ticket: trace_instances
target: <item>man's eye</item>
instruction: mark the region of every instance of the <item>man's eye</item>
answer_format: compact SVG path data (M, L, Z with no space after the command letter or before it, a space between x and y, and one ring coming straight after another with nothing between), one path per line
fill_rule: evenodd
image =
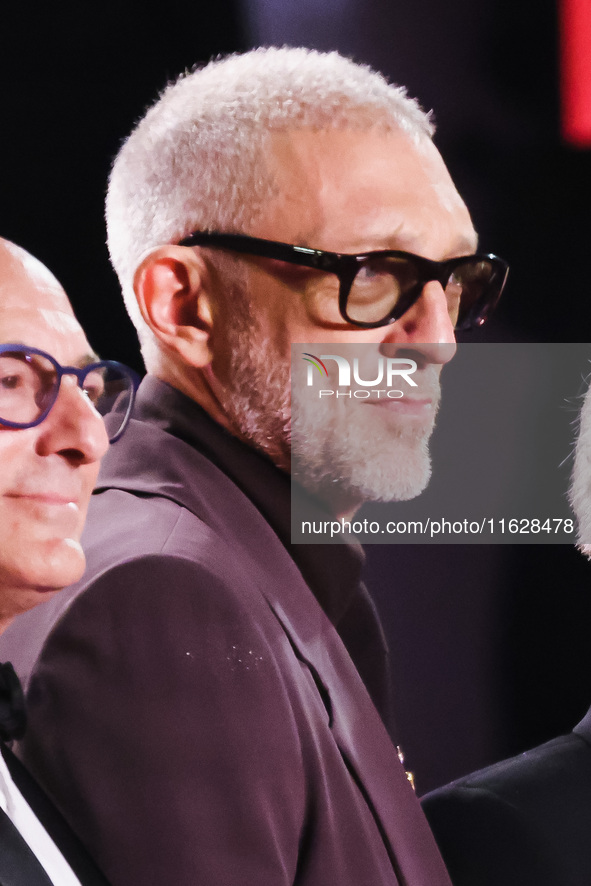
M14 390L21 386L23 381L22 376L11 375L0 378L0 385L3 389L8 390Z
M385 275L386 271L381 267L372 266L369 263L361 266L356 276L355 280L361 282L372 282L380 277Z
M88 399L94 404L98 402L104 393L104 381L102 377L99 373L91 373L84 381L83 390Z
M87 398L94 404L96 404L100 398L101 392L96 386L92 385L88 385L84 384L83 391Z

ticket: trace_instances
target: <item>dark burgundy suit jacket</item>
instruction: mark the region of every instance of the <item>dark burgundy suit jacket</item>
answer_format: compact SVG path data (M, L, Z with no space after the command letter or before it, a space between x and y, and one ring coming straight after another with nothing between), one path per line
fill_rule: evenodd
M591 882L591 710L572 733L559 737L521 755L494 765L457 781L426 796L423 804L449 868L454 886L589 886Z
M85 581L20 619L0 642L0 656L9 651L17 669L25 673L36 661L28 695L29 729L20 751L116 886L289 886L395 886L446 886L450 883L423 815L380 718L337 633L274 531L245 494L192 444L167 432L172 411L195 406L155 379L146 380L139 395L139 418L108 454L86 528L88 567Z

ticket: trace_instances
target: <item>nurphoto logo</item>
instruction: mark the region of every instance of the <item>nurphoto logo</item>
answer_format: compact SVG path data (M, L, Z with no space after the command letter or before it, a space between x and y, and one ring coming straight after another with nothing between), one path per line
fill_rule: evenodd
M417 369L417 364L413 359L379 356L376 363L372 368L365 366L361 371L358 356L351 361L341 355L331 354L323 354L319 356L309 353L303 353L302 358L307 364L307 387L314 387L319 375L322 382L331 377L325 361L335 361L338 370L337 387L350 390L318 389L319 400L325 397L343 397L361 399L386 397L392 399L399 399L405 396L404 391L394 387L404 382L411 387L417 387L417 382L411 377ZM370 374L370 378L362 378L361 374ZM379 389L378 385L386 385Z

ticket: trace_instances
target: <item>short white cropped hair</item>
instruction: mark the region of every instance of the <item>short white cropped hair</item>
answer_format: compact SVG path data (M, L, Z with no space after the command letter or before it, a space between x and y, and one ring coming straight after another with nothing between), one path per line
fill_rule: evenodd
M430 116L400 87L389 84L381 74L332 52L328 54L302 48L261 48L219 59L170 83L128 137L114 161L105 205L110 256L121 283L127 309L139 335L145 359L151 348L151 334L141 318L132 288L133 275L146 251L160 245L177 242L195 230L244 231L275 191L265 164L265 146L269 133L297 128L402 130L416 141L434 134Z
M577 521L577 539L580 550L591 558L591 379L586 393L580 413L573 472L570 493L570 499Z

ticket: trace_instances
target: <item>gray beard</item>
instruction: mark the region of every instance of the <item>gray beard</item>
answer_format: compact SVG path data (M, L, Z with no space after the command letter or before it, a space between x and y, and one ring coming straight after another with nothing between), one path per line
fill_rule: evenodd
M301 388L294 386L292 390L292 476L304 487L329 504L336 504L344 511L367 502L403 501L416 497L425 489L431 474L431 462L427 445L434 423L420 425L393 417L379 407L372 407L361 401L333 400L329 402L310 399Z
M224 408L238 435L283 468L291 464L292 478L334 510L346 511L369 501L401 501L416 497L424 490L430 478L431 466L428 444L433 424L412 427L407 423L388 420L375 408L372 427L368 428L366 407L357 406L354 412L336 409L319 421L318 407L309 405L294 391L293 411L290 384L290 367L250 315L239 317L235 312L226 332L227 352L231 354L227 365Z

